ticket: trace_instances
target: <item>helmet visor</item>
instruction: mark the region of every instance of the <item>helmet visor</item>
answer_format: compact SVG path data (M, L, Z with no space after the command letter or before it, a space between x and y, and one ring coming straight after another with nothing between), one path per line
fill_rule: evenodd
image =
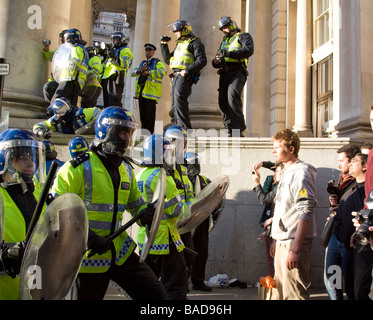
M0 151L2 155L2 161L4 162L1 166L1 172L5 186L15 184L30 183L30 182L42 184L46 182L45 157L44 146L42 142L31 140L11 140L0 143Z

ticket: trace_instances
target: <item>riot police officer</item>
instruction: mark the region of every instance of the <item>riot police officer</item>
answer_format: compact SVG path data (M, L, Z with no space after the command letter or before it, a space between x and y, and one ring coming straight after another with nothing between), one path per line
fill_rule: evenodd
M46 178L45 169L45 158L43 144L37 140L36 136L27 130L13 129L8 129L0 134L0 189L1 203L4 207L4 217L0 217L4 219L4 228L3 232L4 236L4 246L0 243L2 255L0 257L0 300L17 300L19 297L19 277L16 276L20 270L24 247L22 243L25 239L35 208L37 204L37 200L34 194L35 189L34 182L43 184ZM10 248L17 248L10 253Z
M192 128L190 120L188 99L192 92L192 85L197 83L202 69L207 63L205 47L201 41L192 31L191 25L188 21L182 20L177 20L173 26L173 31L177 37L177 44L174 50L170 53L166 39L162 36L161 44L161 48L164 61L169 65L172 70L172 90L171 94L172 98L170 116L175 119L176 124L184 128L188 129Z
M161 280L165 287L168 300L186 300L188 287L188 281L186 265L183 250L185 247L177 230L177 222L178 218L183 211L185 204L180 195L174 180L169 173L166 177L166 195L164 208L162 218L154 243L149 252L146 261ZM166 170L169 168L173 169L175 164L174 149L170 147L170 142L159 135L153 134L146 139L143 149L144 153L144 161L142 166L146 167L138 174L138 185L145 199L150 202L152 201L159 177L161 168ZM140 249L143 249L145 237L145 227L139 227L138 240Z
M51 135L50 131L68 134L74 134L79 129L84 130L88 133L94 125L95 121L101 110L97 107L91 108L79 108L76 106L72 106L69 100L65 98L57 98L49 108L51 109L54 114L50 119L41 122L34 125L33 130L34 134L44 139L49 139Z
M243 113L241 95L247 79L248 74L247 67L249 57L253 55L254 51L254 41L249 33L242 33L240 29L232 18L224 16L219 21L219 29L225 34L221 43L217 54L212 62L213 67L219 69L218 74L220 75L219 84L219 106L223 119L224 126L229 136L232 136L232 130L239 130L239 136L250 136L247 130Z
M115 32L111 35L112 47L109 51L107 60L104 63L104 68L102 80L102 85L104 101L104 107L113 106L122 106L122 102L121 102L124 89L124 78L132 64L133 54L126 41L125 35L121 32Z
M139 256L134 252L136 244L130 236L125 231L112 240L111 235L120 228L124 210L134 216L144 212L139 225L151 224L155 208L147 205L138 188L134 172L130 164L124 160L124 155L127 149L131 150L131 145L132 136L137 126L133 117L130 112L123 108L117 107L108 107L102 111L97 119L95 127L95 137L90 151L71 160L60 169L53 185L51 195L52 199L64 193L75 193L83 199L86 206L89 222L88 251L85 255L78 276L78 299L100 300L104 298L110 280L114 281L128 293L132 299L137 300L141 299L156 300L164 299L166 295L163 285L147 265L139 262Z
M80 95L86 81L88 66L88 60L89 62L88 54L85 48L86 42L82 39L82 35L78 29L70 29L64 34L65 42L54 54L52 65L53 77L59 84L52 98L52 102L58 98L65 98L71 101L73 105L76 105L79 94Z

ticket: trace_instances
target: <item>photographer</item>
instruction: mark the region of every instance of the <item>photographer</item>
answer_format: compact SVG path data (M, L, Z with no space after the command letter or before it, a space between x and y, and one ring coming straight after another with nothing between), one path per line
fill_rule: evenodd
M175 119L176 125L180 126L186 129L192 129L189 113L189 104L188 99L192 92L192 86L197 83L201 70L205 67L207 63L205 47L201 41L192 31L191 25L188 21L182 20L177 20L173 25L173 31L177 38L177 44L175 48L172 52L169 51L168 42L171 39L167 37L161 37L161 49L163 58L166 64L170 65L172 72L170 76L172 80L171 104L170 117Z
M220 75L219 86L219 107L222 113L224 126L229 136L232 136L232 130L239 129L241 137L249 135L245 122L241 98L242 92L247 80L248 72L247 70L248 60L254 53L254 43L250 33L242 32L233 19L229 17L222 17L219 22L219 28L224 34L224 36L215 59L212 62L213 67L219 69L218 74Z
M341 202L345 202L351 193L352 189L356 184L355 178L349 174L349 164L356 153L360 152L360 146L348 144L337 150L337 157L338 167L341 171L336 191L329 196L330 208L330 216L328 219L335 215ZM352 282L352 274L347 272L346 267L344 264L346 260L343 259L344 245L337 238L333 230L325 252L324 277L324 283L329 296L331 300L343 300L343 289L330 285L329 278L333 276L333 272L329 272L330 267L335 266L339 266L342 270L342 276L348 278L350 274L351 284ZM353 288L346 290L347 299L353 299ZM347 284L350 281L346 280Z

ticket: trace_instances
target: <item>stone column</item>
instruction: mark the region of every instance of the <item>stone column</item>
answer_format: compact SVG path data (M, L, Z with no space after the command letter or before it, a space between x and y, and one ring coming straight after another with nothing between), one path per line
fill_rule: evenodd
M245 89L244 110L248 130L252 133L258 134L263 137L271 135L270 129L271 85L271 56L272 43L271 39L272 27L272 1L264 1L248 0L246 3L246 24L245 31L250 33L254 40L254 55L250 58L248 66L249 75Z
M160 39L162 35L166 35L172 37L173 40L169 43L170 50L173 50L174 42L174 37L172 33L172 26L168 26L179 18L180 0L170 0L166 1L162 0L152 0L152 7L151 11L152 13L150 21L150 32L148 41L157 47L157 50L154 55L166 65L167 75L163 78L162 85L162 96L157 105L157 109L156 120L161 122L156 125L155 130L159 129L165 125L169 124L170 122L169 112L171 108L171 85L169 77L171 70L164 62L160 48Z
M297 0L297 33L296 56L296 87L295 110L295 124L293 128L295 132L302 136L312 136L311 115L311 72L312 36L312 3L308 0Z
M219 129L223 129L222 117L218 105L218 76L211 63L222 40L223 34L218 28L218 21L220 17L225 15L230 16L235 19L239 26L241 25L241 1L209 0L189 0L187 1L181 1L180 10L180 18L189 21L195 34L200 37L206 48L207 64L203 70L199 82L192 89L192 94L189 99L189 104L192 126L193 129L211 129L209 128Z
M141 125L139 112L138 105L138 100L134 99L136 77L131 77L130 73L132 73L133 69L137 67L144 58L144 44L148 41L150 26L150 24L146 22L150 21L151 11L151 6L152 0L138 0L137 2L136 17L135 24L131 26L131 39L129 45L132 50L134 55L132 65L126 77L126 93L128 105L126 106L134 115L136 119L139 126Z

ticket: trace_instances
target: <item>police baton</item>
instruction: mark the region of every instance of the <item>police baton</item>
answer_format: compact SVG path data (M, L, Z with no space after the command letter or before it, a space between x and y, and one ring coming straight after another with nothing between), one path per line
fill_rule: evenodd
M26 234L25 243L27 244L29 240L33 230L35 226L38 221L49 193L49 191L52 186L54 179L54 177L57 171L58 166L58 162L57 161L53 161L49 170L49 172L47 176L46 182L42 190L42 192L38 202L34 211L33 216Z
M108 239L113 240L116 238L136 222L142 218L146 210L143 210L141 213L134 217L125 224L115 232L111 235L108 238ZM153 207L157 204L158 200L158 199L151 203L151 204Z

